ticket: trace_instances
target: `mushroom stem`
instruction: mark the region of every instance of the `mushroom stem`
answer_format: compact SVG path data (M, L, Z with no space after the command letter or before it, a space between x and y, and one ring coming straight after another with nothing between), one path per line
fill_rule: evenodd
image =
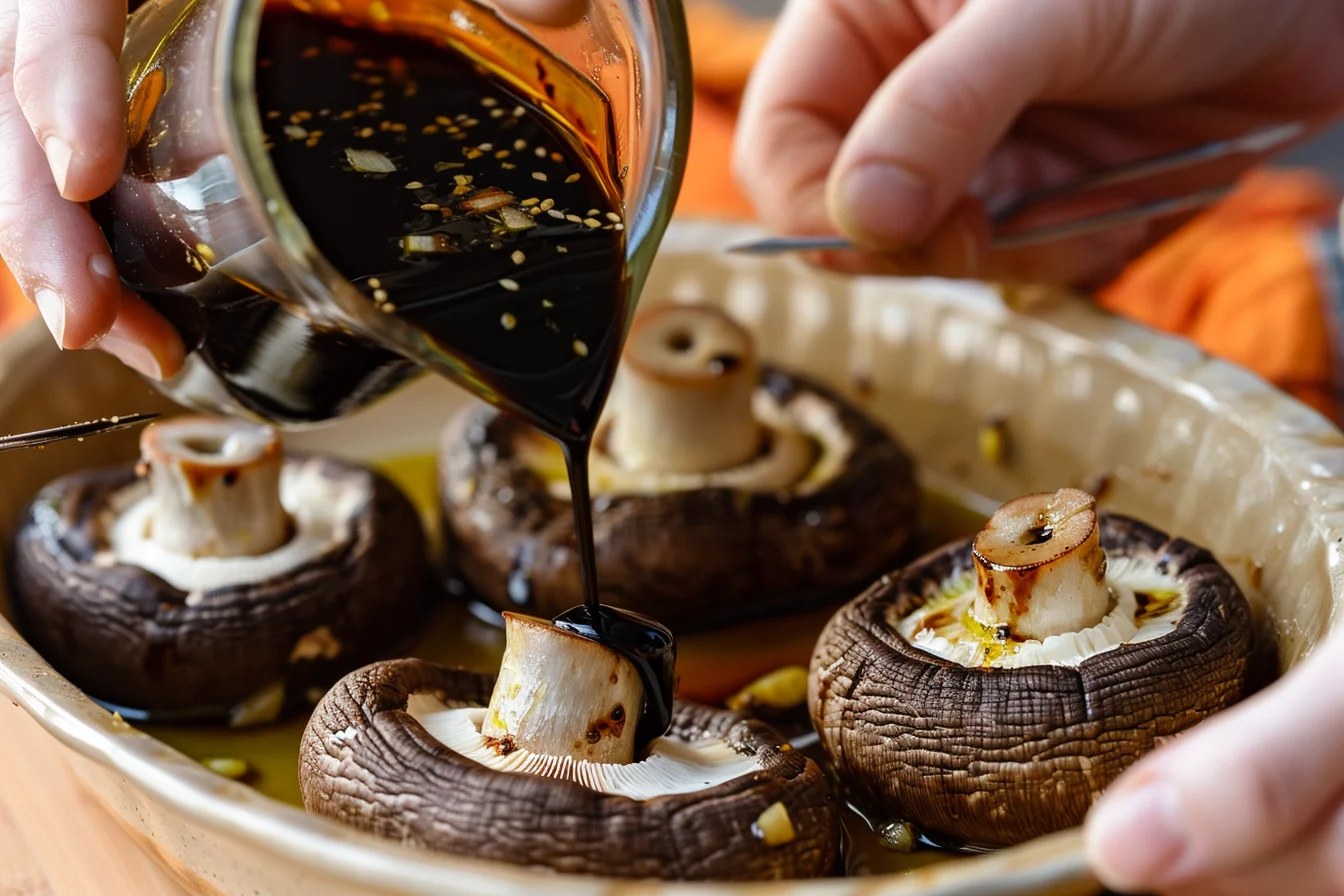
M501 753L520 747L534 753L600 763L630 763L634 760L637 728L643 705L643 687L637 670L629 660L601 644L560 629L545 620L506 613L506 649L481 732Z
M607 452L627 469L673 473L706 473L731 468L751 460L761 448L762 432L753 412L752 399L758 380L757 358L749 333L724 313L706 306L667 306L642 316L633 325L624 354L621 372L612 394Z
M183 417L145 429L141 439L142 459L148 470L152 504L149 537L169 552L195 557L256 556L273 550L289 540L291 522L280 500L279 485L284 450L273 428L208 417Z
M1111 597L1105 580L1106 558L1100 544L1095 497L1076 489L1062 489L1055 493L1029 495L1002 505L975 539L973 551L979 586L971 613L982 624L999 630L1006 625L1009 635L1025 639L1043 639L1052 635L1081 631L1100 622L1110 610Z

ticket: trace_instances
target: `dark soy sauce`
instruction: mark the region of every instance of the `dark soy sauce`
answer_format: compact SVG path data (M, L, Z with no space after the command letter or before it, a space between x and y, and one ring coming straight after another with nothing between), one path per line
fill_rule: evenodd
M257 91L271 157L291 203L323 255L383 313L400 315L437 343L486 397L562 442L567 460L586 603L555 620L565 629L605 644L630 658L644 681L647 704L638 731L642 743L664 733L670 722L676 645L669 630L650 619L599 605L587 470L590 441L618 363L629 309L624 236L613 159L599 159L567 126L458 52L417 38L352 29L322 18L269 10L263 20L258 55ZM536 75L547 87L545 66L538 63Z

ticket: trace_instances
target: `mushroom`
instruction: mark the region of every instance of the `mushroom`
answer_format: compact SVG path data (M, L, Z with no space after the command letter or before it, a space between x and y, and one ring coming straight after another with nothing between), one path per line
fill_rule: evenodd
M675 879L764 880L828 875L838 857L839 812L820 768L765 725L729 712L687 703L676 705L669 732L642 745L636 739L644 688L634 666L618 652L542 620L506 614L507 649L498 677L406 659L374 664L346 676L318 704L300 745L300 785L306 810L410 845L570 873Z
M1075 489L1018 498L999 509L975 538L951 544L884 578L839 611L823 630L814 653L809 680L809 708L822 745L852 798L878 815L912 821L934 840L981 847L1004 847L1081 823L1090 805L1110 783L1147 751L1242 697L1251 643L1250 608L1233 580L1208 551L1128 517L1098 512L1092 496Z
M153 426L141 436L142 463L76 472L48 484L26 510L16 538L14 603L25 635L65 676L96 698L125 712L151 718L227 718L236 726L268 721L314 686L325 686L352 668L392 654L412 635L426 602L429 569L419 513L395 486L370 470L331 458L285 457L279 436L268 427L191 415Z
M834 600L892 565L914 530L919 496L910 459L879 425L826 389L803 378L759 363L751 336L727 315L710 307L667 305L640 316L633 325L612 395L595 436L590 465L598 571L605 603L654 616L680 633ZM551 617L583 600L571 504L562 456L556 444L507 415L480 405L455 418L445 433L440 456L440 495L454 574L491 607Z

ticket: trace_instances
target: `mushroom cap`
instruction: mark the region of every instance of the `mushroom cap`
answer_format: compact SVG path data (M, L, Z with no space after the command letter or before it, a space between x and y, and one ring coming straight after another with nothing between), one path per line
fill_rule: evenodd
M974 570L971 539L947 545L877 583L840 610L821 633L813 658L809 683L809 708L823 747L853 798L880 813L914 822L925 834L951 843L988 847L1007 846L1080 824L1094 799L1123 771L1160 743L1242 697L1251 641L1250 607L1233 580L1207 550L1125 516L1102 514L1101 545L1112 563L1123 557L1149 562L1179 582L1186 595L1186 607L1169 634L1096 652L1074 665L1030 665L1013 668L968 667L933 655L911 644L897 632L897 623L936 593L940 584Z
M760 382L781 405L809 393L831 404L852 446L845 464L828 482L809 492L745 492L719 486L645 494L598 494L594 500L594 537L603 603L651 615L679 633L709 628L737 620L814 605L852 593L855 587L892 566L915 529L919 498L910 458L880 426L828 390L801 377L765 367ZM451 567L481 599L500 611L513 610L551 618L583 601L570 501L552 496L542 478L514 452L515 439L531 434L521 423L484 405L465 411L446 430L440 453L440 492Z
M429 734L406 709L412 694L432 693L444 700L486 706L495 676L445 668L422 660L407 659L376 663L344 677L316 707L300 746L300 785L307 810L410 845L569 873L671 879L754 880L823 876L831 871L839 852L839 811L818 765L788 746L771 728L729 712L682 702L675 711L669 736L691 741L714 737L759 760L757 770L699 791L638 799L596 791L573 781L491 769L457 753ZM795 835L788 843L768 845L752 826L775 803L783 803Z
M315 463L318 475L362 489L366 498L355 507L346 538L271 580L188 592L141 567L118 561L107 547L111 498L138 482L134 467L120 466L72 473L45 486L27 509L16 534L13 601L25 636L60 672L99 701L156 717L224 718L245 700L280 681L291 702L298 703L310 687L324 687L347 671L405 648L425 608L430 581L425 539L419 514L406 496L387 479L369 470L337 460L291 457L284 462L288 469Z

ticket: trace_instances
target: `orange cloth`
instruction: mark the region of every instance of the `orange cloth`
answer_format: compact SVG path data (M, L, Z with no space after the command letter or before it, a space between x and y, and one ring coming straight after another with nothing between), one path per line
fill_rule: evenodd
M1313 229L1336 218L1339 201L1337 191L1323 179L1308 172L1262 171L1248 178L1233 196L1172 235L1138 260L1098 297L1103 307L1156 328L1189 338L1209 353L1243 365L1338 420L1336 364L1340 364L1334 321L1326 315L1327 297L1312 242ZM750 221L753 211L733 179L730 161L737 106L749 73L769 35L771 22L743 17L716 0L691 0L687 9L696 80L695 109L686 177L676 209L681 216ZM0 330L32 312L9 277L0 269Z

